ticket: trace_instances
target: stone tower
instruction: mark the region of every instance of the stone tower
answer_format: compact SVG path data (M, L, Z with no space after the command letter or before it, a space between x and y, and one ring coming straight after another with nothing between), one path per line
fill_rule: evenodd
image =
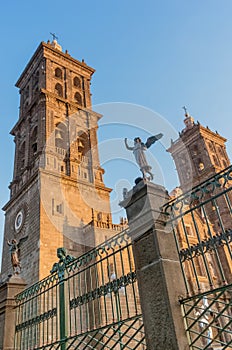
M200 183L224 169L230 165L230 161L227 154L225 143L227 140L216 132L211 131L208 127L203 127L199 122L195 123L193 118L186 110L184 119L185 127L181 132L180 137L174 142L172 142L171 147L166 151L170 152L174 160L178 174L180 183L181 190L189 189L196 186Z
M176 141L172 141L170 148L166 151L170 152L174 160L178 174L180 183L180 188L173 191L174 197L195 187L208 180L210 184L210 178L221 172L223 173L224 169L230 166L230 161L226 149L225 143L227 140L216 132L211 131L208 127L203 127L199 122L195 123L194 119L185 110L185 128L180 132L179 137ZM185 215L185 230L179 223L178 229L180 240L180 246L186 248L186 234L190 239L191 244L198 244L198 239L203 241L207 236L207 232L211 231L213 236L220 234L226 230L231 228L231 209L230 204L232 200L232 196L230 191L225 191L232 187L232 180L228 177L226 182L220 179L221 186L216 186L208 185L209 192L205 191L204 196L205 205L204 206L205 213L200 209L195 211L194 218L190 213ZM227 282L231 284L231 257L230 248L224 247L219 249L219 254ZM198 227L199 238L196 235L196 227ZM207 220L208 226L204 228ZM197 268L200 270L200 263ZM212 265L216 266L213 261ZM210 191L213 187L214 190Z
M63 246L67 248L69 253L76 256L84 252L87 248L97 245L122 228L112 224L109 197L111 190L104 185L103 176L104 171L100 165L98 151L97 131L100 115L91 110L91 103L90 82L94 69L70 56L67 51L63 53L61 47L55 39L53 42L41 43L35 52L16 84L20 93L20 103L19 118L11 133L14 137L15 145L15 154L13 179L10 185L10 199L4 207L5 213L5 224L2 267L2 280L12 273L8 242L15 238L18 243L22 237L28 237L20 247L20 254L22 269L22 277L30 284L46 276L57 259L56 254L56 249Z

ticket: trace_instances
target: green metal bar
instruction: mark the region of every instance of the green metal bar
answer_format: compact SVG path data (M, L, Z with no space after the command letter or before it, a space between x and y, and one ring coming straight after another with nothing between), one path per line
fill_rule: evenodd
M220 225L223 232L224 233L225 233L225 229L221 218L218 206L216 200L213 201L213 202L215 206L216 210L219 220ZM232 254L230 246L228 241L226 237L225 236L226 244L227 248L231 258L232 258Z
M60 332L61 350L65 350L66 349L67 329L67 317L66 300L65 281L66 280L62 279L61 280L59 284L59 316Z
M203 259L205 268L206 270L207 276L209 283L211 289L213 285L213 282L210 274L209 269L208 263L205 256L202 246L200 244L200 248L202 255ZM200 243L202 239L201 239L197 223L194 216L194 212L191 212L191 214L193 221L197 236L199 243Z
M88 307L88 303L85 303L85 313L86 325L86 329L88 330L90 329L89 324L89 319L88 314L89 316ZM84 289L86 295L87 293L87 278L86 274L87 270L85 268L84 273Z
M124 277L125 273L124 262L122 251L126 251L125 250L123 247L121 250L120 248L119 254L120 252L120 257L122 269L122 274ZM127 292L127 288L125 285L124 289L125 297L126 306L127 314L127 319L129 316L129 308L128 297ZM128 258L127 259L128 261Z
M59 312L57 315L56 330L56 340L59 340L60 338L59 320ZM56 288L55 292L56 290L56 302L57 310L59 310L59 285L56 285L55 290Z
M230 212L232 215L232 206L230 200L228 196L228 194L226 191L224 194L226 201L227 204Z
M83 332L83 328L82 315L82 305L79 309L80 319L80 329L81 333ZM79 295L81 295L81 276L82 275L78 274L78 287Z
M97 313L95 313L94 305L94 301L90 301L92 302L89 302L89 307L92 312L92 320L90 318L90 329L96 328L95 327L97 323ZM96 264L92 265L89 269L89 273L90 287L90 291L94 290L94 282L93 280L92 269L97 265ZM91 323L92 322L92 325Z
M130 272L134 272L134 269L132 269L132 265L133 253L131 250L132 250L132 245L127 245L126 247L128 254L128 260L129 264ZM134 283L132 283L133 298L135 309L135 315L139 314L138 313L138 309L136 297L136 293Z
M99 318L97 323L95 324L100 325L101 325L103 321L102 320L102 315L101 304L101 300L97 299L96 300L96 301L98 309L98 313L97 313ZM96 263L94 266L94 274L95 280L96 284L95 282L95 287L98 288L100 286L99 281L98 271L97 266L99 263L99 261L97 265ZM94 302L93 303L94 305Z
M200 292L201 291L201 287L198 279L198 275L196 269L192 255L191 253L191 257L190 259L192 268L193 268L194 275L196 280L198 292ZM187 232L185 224L183 217L181 217L181 223L184 231L185 237L187 243L188 249L190 249L190 245Z
M106 322L106 326L108 323L107 308L106 300L106 296L105 295L103 296L104 300L104 314ZM100 265L102 281L102 285L104 285L105 284L104 277L103 263L101 259L100 261Z
M42 310L42 314L44 314L46 310L45 309L45 305L46 301L45 299L46 295L44 292L42 295L42 308L43 308ZM43 337L42 339L44 345L45 342L45 322L42 322L42 337Z
M120 321L122 318L121 309L121 305L119 291L118 289L116 293L114 293L115 295L116 312L117 317L117 321ZM118 278L117 266L116 259L116 254L113 254L113 258L114 270L116 278L117 281Z
M224 273L220 259L217 248L214 243L214 252L216 257L217 263L222 280L223 283L225 283L225 277ZM213 238L210 227L207 216L204 205L202 205L202 209L204 216L205 217L208 231L208 233L211 239Z
M182 273L183 278L186 291L187 296L189 296L189 289L187 280L183 265L182 260L181 262L180 254L178 254L178 256L179 260ZM177 238L177 234L173 222L170 224L172 225L172 229L174 236L175 243L177 248L177 252L179 253L180 249L179 243Z
M76 276L72 276L72 283L73 297L76 298ZM70 319L72 314L74 318L74 329L77 330L77 312L73 312L73 314L71 310L70 311ZM71 326L72 322L70 320L70 334L72 334ZM69 300L71 300L71 296L70 295Z
M112 314L113 322L115 322L114 310L113 299L112 293L110 293L110 301ZM107 273L108 277L108 281L110 281L110 262L108 252L106 256L107 265L106 265L108 270Z

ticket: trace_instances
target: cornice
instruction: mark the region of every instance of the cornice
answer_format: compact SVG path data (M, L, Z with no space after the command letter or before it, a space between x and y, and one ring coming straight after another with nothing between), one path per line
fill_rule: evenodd
M72 62L77 68L81 67L88 75L92 76L95 71L96 70L89 66L84 62L82 62L76 59L75 59L67 53L63 53L63 52L55 48L50 44L43 42L41 42L29 61L16 83L15 86L19 88L25 76L31 68L32 65L34 61L38 59L41 54L40 60L42 57L49 58L56 57L60 59L62 57L68 64L68 62Z

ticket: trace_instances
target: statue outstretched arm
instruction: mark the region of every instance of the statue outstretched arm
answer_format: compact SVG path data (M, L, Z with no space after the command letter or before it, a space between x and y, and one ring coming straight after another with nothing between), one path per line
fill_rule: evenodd
M124 140L126 148L129 150L133 151L134 149L134 147L130 147L127 142L127 138L124 139Z

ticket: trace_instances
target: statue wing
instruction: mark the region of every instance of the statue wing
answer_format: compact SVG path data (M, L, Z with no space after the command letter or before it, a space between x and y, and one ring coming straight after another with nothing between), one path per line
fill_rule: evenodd
M22 237L19 241L18 246L19 249L22 244L23 243L28 239L28 236L24 236L26 237Z
M152 136L148 138L145 144L146 147L148 148L157 141L163 137L163 135L164 134L160 133L159 134Z

